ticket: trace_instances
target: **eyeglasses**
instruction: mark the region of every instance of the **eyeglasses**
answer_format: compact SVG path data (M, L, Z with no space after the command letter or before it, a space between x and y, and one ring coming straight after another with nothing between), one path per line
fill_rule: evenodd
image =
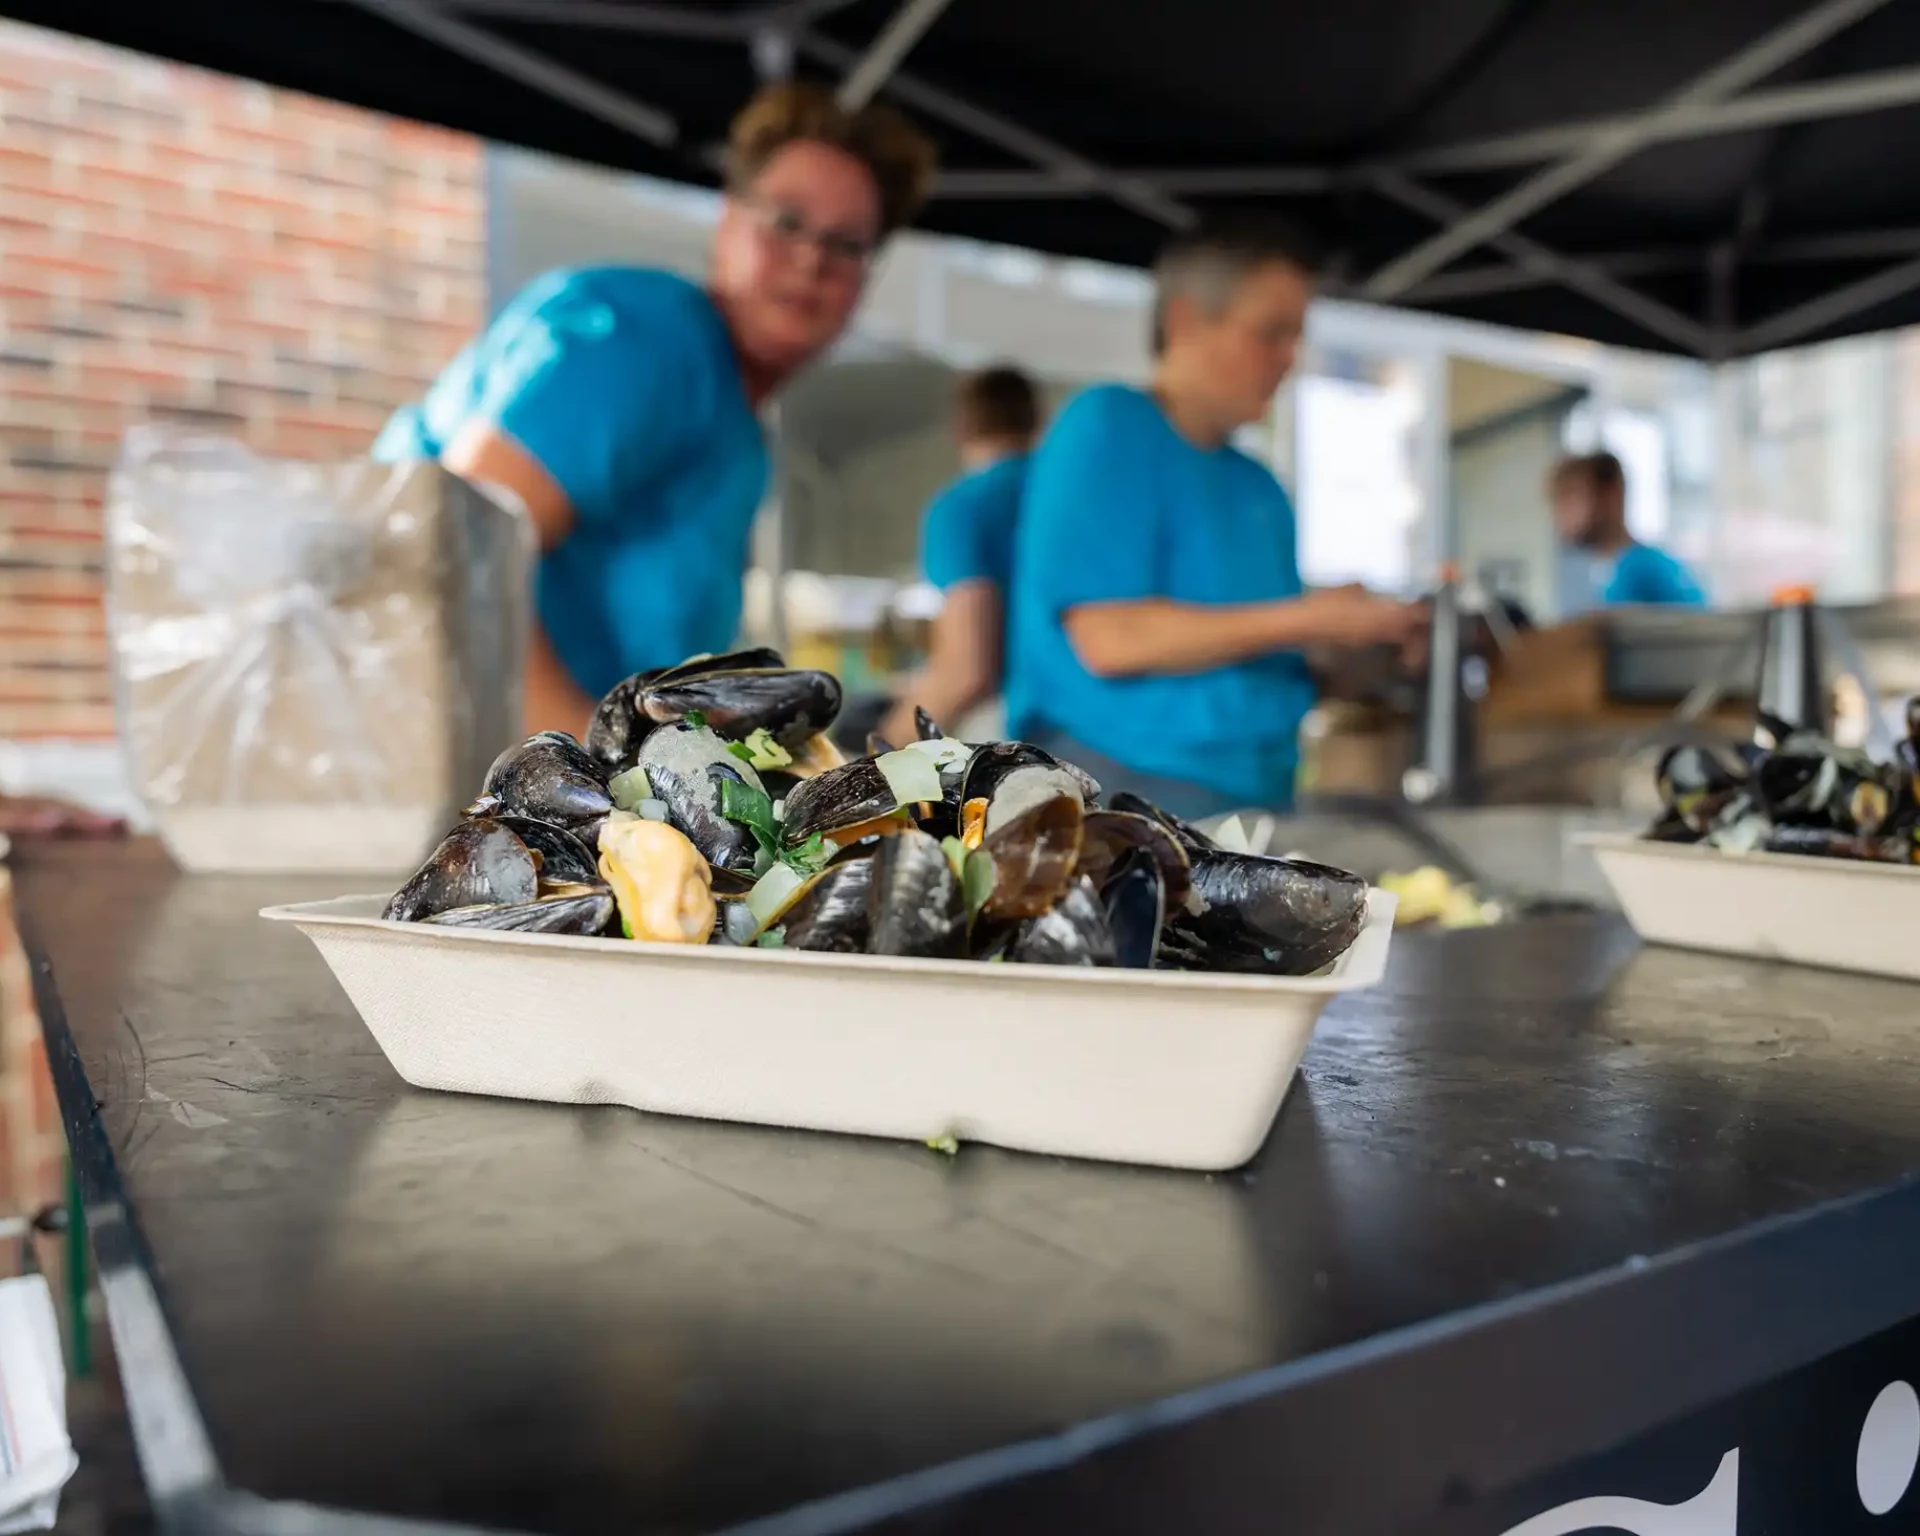
M819 251L825 263L848 272L864 273L877 252L877 242L840 230L819 230L812 227L802 212L787 205L751 197L739 199L755 216L762 227L776 242L787 248L809 243Z

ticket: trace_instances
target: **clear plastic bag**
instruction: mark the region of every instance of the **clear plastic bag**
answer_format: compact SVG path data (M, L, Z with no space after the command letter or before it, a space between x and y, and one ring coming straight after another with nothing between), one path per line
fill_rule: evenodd
M476 789L492 757L517 734L534 543L527 518L428 462L320 464L261 459L236 442L147 427L129 433L110 487L107 521L108 602L120 732L135 782L180 863L208 869L396 869L417 860Z

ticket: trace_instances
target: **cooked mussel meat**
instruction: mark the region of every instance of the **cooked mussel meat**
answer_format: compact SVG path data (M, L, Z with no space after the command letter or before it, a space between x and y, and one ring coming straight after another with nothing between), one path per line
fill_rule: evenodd
M1070 794L1085 806L1096 803L1100 787L1088 775L1027 742L999 742L980 747L969 756L959 791L961 806L985 802L984 834L988 836L1036 805L1059 794Z
M1049 911L1020 925L1007 951L1007 959L1015 963L1106 968L1117 963L1115 944L1108 913L1090 880L1079 876Z
M939 841L917 829L909 828L878 843L872 856L867 895L868 954L957 959L965 954L968 919L963 889Z
M716 927L717 915L708 863L682 832L664 822L637 819L606 824L600 835L600 876L611 889L628 936L639 941L705 945Z
M388 902L381 915L388 920L419 921L450 910L479 905L509 905L534 901L539 893L539 867L533 853L510 827L491 817L469 817L454 828Z
M538 733L501 753L488 770L481 795L470 810L476 815L504 814L518 816L573 830L590 837L613 806L606 768L569 735L550 731Z
M1307 975L1331 963L1351 945L1365 922L1368 885L1356 874L1315 863L1213 849L1194 852L1191 869L1195 902L1185 909L1168 911L1166 959L1177 966L1286 975Z
M636 769L643 774L653 797L666 807L668 822L686 836L713 869L749 874L755 866L758 844L748 824L723 815L721 783L729 780L764 793L764 786L755 770L728 750L728 746L709 728L680 723L661 727L648 736L641 748Z

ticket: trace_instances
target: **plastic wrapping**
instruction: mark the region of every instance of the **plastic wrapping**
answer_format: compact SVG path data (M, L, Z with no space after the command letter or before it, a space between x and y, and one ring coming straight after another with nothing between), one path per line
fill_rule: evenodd
M319 464L263 459L234 442L143 427L129 434L110 486L107 520L108 607L119 728L133 779L176 860L188 869L397 871L418 862L473 792L494 755L517 735L534 540L526 517L429 462Z

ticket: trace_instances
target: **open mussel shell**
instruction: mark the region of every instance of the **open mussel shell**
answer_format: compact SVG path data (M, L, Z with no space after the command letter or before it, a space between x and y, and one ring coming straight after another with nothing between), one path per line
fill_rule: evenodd
M893 815L900 808L892 786L874 761L863 757L799 782L786 796L782 829L783 845L796 849L814 835L844 839L846 833Z
M708 728L675 723L653 731L641 747L637 766L643 770L654 797L666 804L669 823L685 835L718 876L721 871L748 873L754 866L757 846L750 828L721 814L720 782L728 778L765 791L755 770L728 751L726 743Z
M454 828L392 897L382 912L384 919L419 922L442 912L479 905L508 905L534 901L538 894L539 869L531 851L510 827L490 817L471 817Z
M1181 910L1169 909L1163 959L1178 967L1288 975L1307 975L1332 962L1351 945L1365 922L1368 885L1359 875L1320 864L1212 849L1195 852L1192 859L1193 903Z
M1025 742L998 742L978 747L968 762L958 790L961 805L978 800L987 802L985 833L990 835L1035 806L1058 795L1069 794L1086 806L1096 803L1100 786L1082 771Z
M1079 872L1089 877L1103 893L1112 877L1133 853L1147 856L1158 869L1164 888L1164 901L1169 910L1186 906L1191 888L1191 854L1174 831L1163 822L1142 813L1117 809L1091 811L1086 814Z
M616 684L596 705L583 745L586 751L604 766L610 775L634 767L640 747L656 724L639 709L639 691L666 669L656 669L636 673Z
M842 687L830 673L773 666L721 666L716 663L711 670L669 671L639 689L639 705L646 715L656 723L672 723L697 713L723 739L743 740L762 728L790 752L797 752L832 725L842 706Z
M1684 742L1667 750L1656 767L1656 785L1663 807L1696 832L1704 832L1736 794L1746 787L1749 777L1747 764L1733 751L1717 747Z
M1167 907L1167 890L1162 870L1148 851L1137 849L1126 854L1114 867L1099 896L1106 912L1117 965L1125 968L1146 969L1153 967L1160 947Z
M938 840L912 828L879 841L872 856L867 896L869 954L958 959L965 954L968 916L962 888Z
M869 935L868 895L874 868L870 855L833 864L807 882L774 922L783 926L783 947L817 952L866 953Z
M982 848L992 860L996 878L981 913L990 923L1036 918L1051 909L1063 896L1074 879L1081 854L1085 813L1076 794L1057 794L1030 809L987 836Z
M1005 954L1012 963L1089 967L1105 967L1117 964L1115 942L1108 913L1089 879L1076 878L1058 902L1047 912L1020 925Z
M565 883L590 884L597 881L597 856L582 837L561 827L524 817L501 814L494 818L512 831L537 858L539 877L543 883Z
M617 910L612 892L602 886L590 889L564 890L525 902L493 905L487 904L460 907L435 914L423 921L440 926L495 931L599 936L613 928Z
M1180 843L1189 850L1212 849L1215 845L1212 839L1197 827L1167 812L1143 797L1128 791L1119 791L1108 798L1107 809L1144 816L1157 822L1171 832Z
M918 738L922 740L945 740L945 733L927 710L923 707L916 706L914 716Z
M541 732L502 752L488 770L481 797L472 808L476 813L518 816L586 833L591 832L613 807L606 768L572 737L559 732Z

